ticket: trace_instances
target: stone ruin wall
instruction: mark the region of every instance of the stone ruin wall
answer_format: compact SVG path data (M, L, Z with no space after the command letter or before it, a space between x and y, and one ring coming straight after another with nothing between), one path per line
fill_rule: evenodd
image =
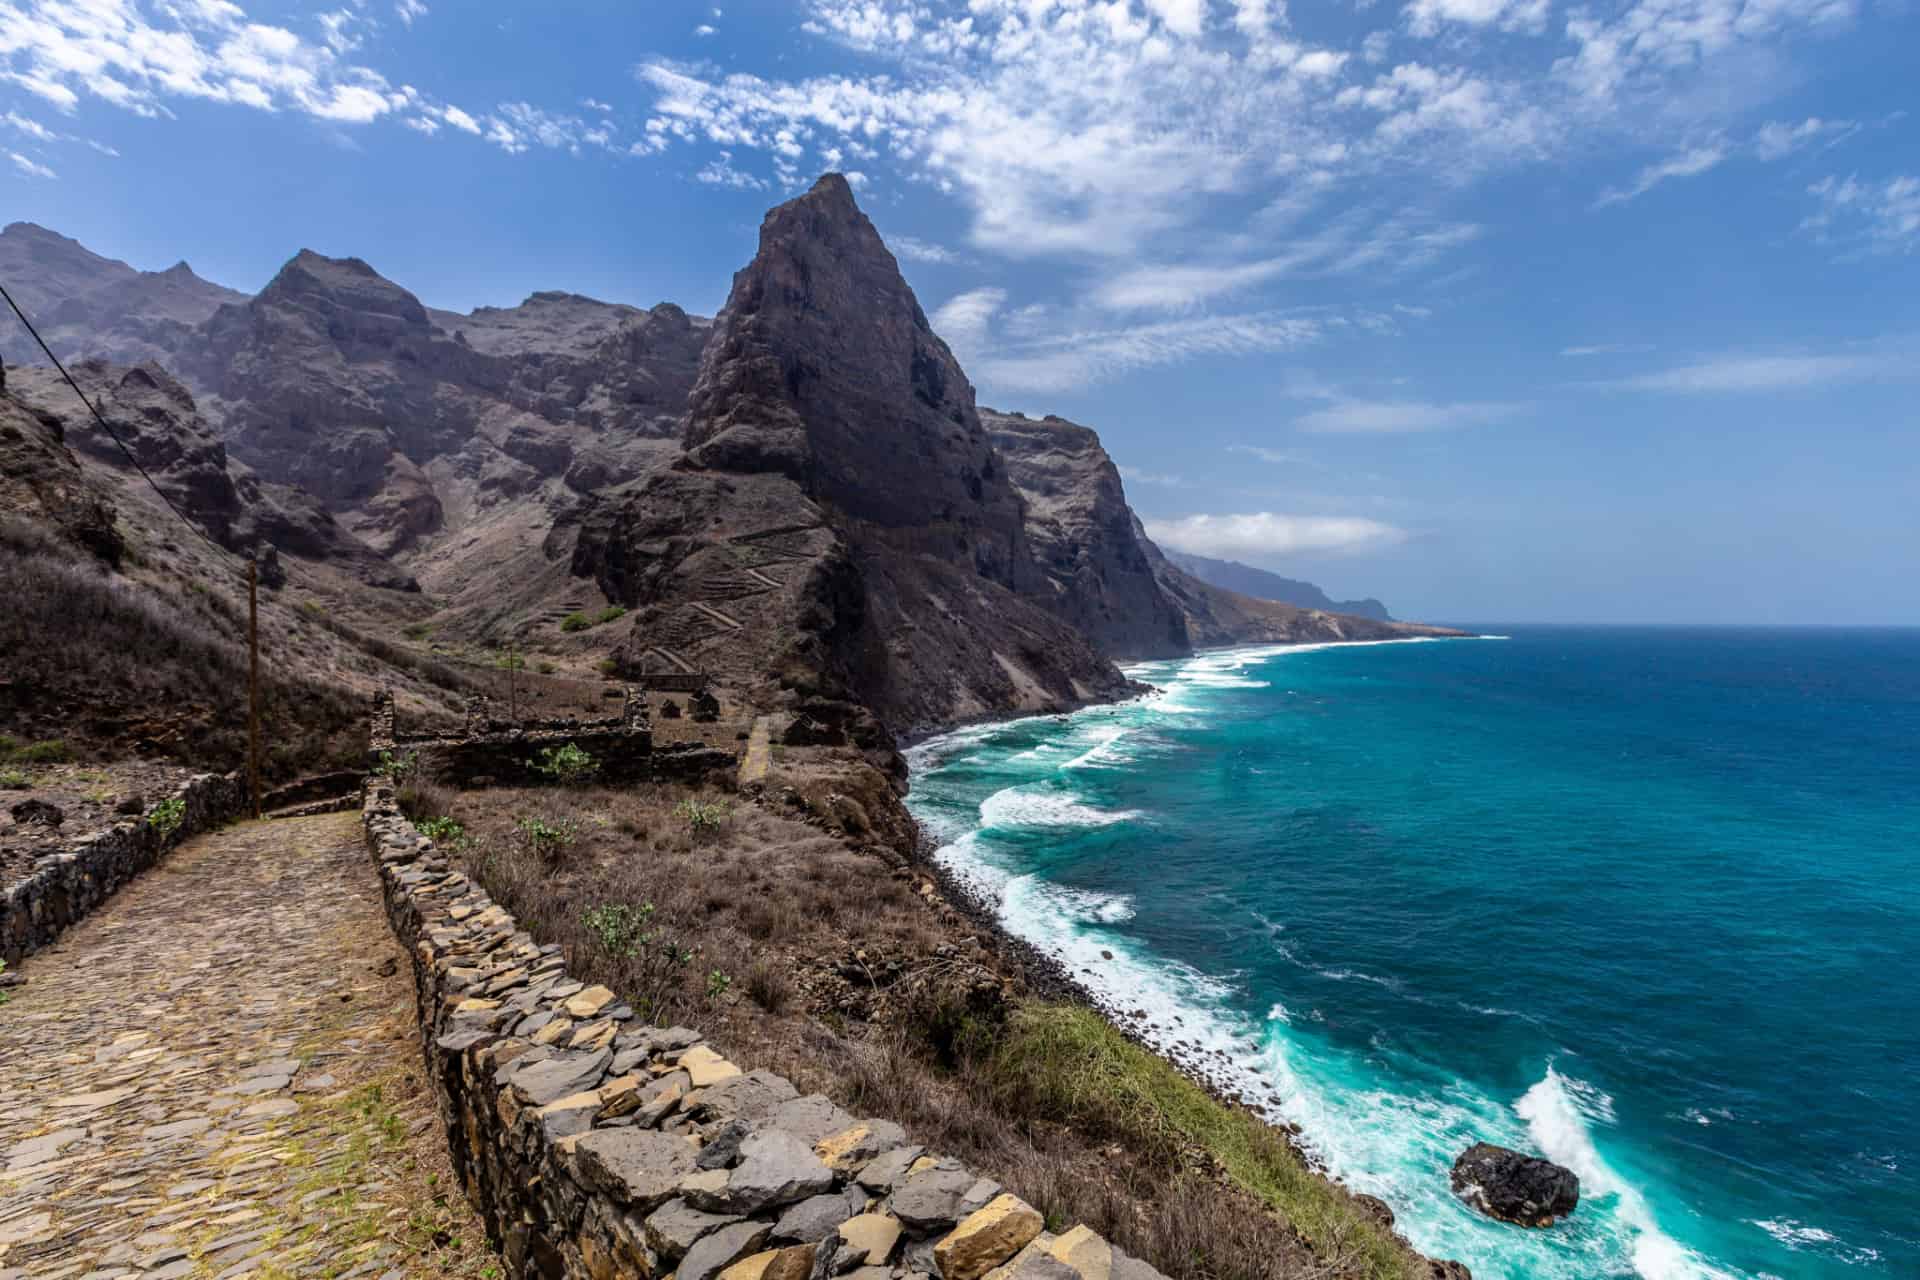
M531 785L547 781L536 768L542 750L573 744L592 755L597 765L596 780L615 784L666 780L692 782L736 769L739 757L732 751L690 743L657 748L643 690L632 685L624 689L622 710L617 716L588 719L575 717L514 723L496 717L491 698L470 698L460 735L408 737L397 723L391 693L382 693L375 700L369 744L369 768L380 768L382 754L411 755L421 776L454 786Z
M457 1178L485 1221L512 1280L654 1280L995 1280L1166 1280L1083 1226L1054 1235L1034 1208L953 1160L927 1151L887 1119L853 1117L822 1095L802 1096L788 1080L763 1070L744 1071L716 1053L696 1030L645 1026L615 992L571 978L559 947L539 944L404 819L390 783L374 779L362 811L368 849L378 865L390 921L412 957L420 1032Z
M0 904L0 958L11 964L54 942L63 930L83 919L138 874L152 866L182 840L245 815L249 808L246 784L240 772L223 775L204 774L193 777L163 800L179 799L184 807L179 827L164 835L143 815L77 839L69 849L40 857L27 876L5 887Z

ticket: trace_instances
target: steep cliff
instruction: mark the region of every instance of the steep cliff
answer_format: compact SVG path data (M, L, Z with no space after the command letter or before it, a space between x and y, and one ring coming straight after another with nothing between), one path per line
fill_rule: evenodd
M1051 415L1040 421L983 409L982 419L1026 503L1026 531L1040 565L1053 587L1053 610L1110 655L1129 658L1169 657L1191 649L1183 616L1156 582L1144 535L1139 534L1117 470L1094 431Z
M911 732L991 713L1052 708L1123 693L1128 682L1052 609L1054 589L1029 546L1022 501L979 418L970 386L842 178L829 174L809 192L767 214L754 260L738 274L704 353L689 403L685 458L585 515L573 562L576 572L591 573L609 596L646 609L622 660L747 667L791 690L855 697L896 731Z

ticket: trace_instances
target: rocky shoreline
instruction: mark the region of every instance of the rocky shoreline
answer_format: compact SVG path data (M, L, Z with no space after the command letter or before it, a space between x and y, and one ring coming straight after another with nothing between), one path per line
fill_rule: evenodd
M940 843L921 826L915 853L915 865L936 882L951 906L992 941L1000 956L1014 965L1033 994L1045 1000L1074 1004L1097 1013L1131 1043L1167 1062L1222 1105L1249 1108L1279 1134L1307 1168L1328 1181L1345 1186L1327 1167L1323 1159L1303 1141L1303 1131L1295 1124L1270 1120L1259 1105L1220 1077L1207 1056L1170 1051L1147 1034L1145 1019L1117 1007L1079 978L1067 963L1009 930L999 919L998 904L934 858ZM1393 1227L1395 1220L1391 1207L1375 1196L1352 1193L1384 1226ZM1467 1267L1457 1262L1433 1261L1436 1275L1452 1280L1471 1280Z

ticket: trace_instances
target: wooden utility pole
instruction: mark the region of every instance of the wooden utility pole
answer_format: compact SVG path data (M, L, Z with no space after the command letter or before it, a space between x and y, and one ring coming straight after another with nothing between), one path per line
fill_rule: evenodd
M248 758L252 815L257 819L261 816L261 797L259 759L258 641L257 618L257 560L250 558L248 564L249 610L248 643L249 647L248 708Z

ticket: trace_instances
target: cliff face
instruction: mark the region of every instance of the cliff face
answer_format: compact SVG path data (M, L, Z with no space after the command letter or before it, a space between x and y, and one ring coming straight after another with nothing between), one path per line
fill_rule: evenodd
M741 661L791 691L856 698L897 731L913 731L991 713L1041 710L1122 693L1128 684L1088 641L1051 610L1053 589L1028 544L1022 502L975 411L972 390L841 177L830 175L801 197L768 213L754 261L738 274L703 357L690 399L685 458L584 515L573 563L613 597L647 609L622 660L717 666Z
M1131 658L1158 658L1186 653L1191 647L1183 616L1156 581L1147 543L1127 503L1119 473L1094 431L1051 415L1040 421L983 409L980 415L1026 504L1026 532L1040 567L1052 586L1054 611L1111 656Z
M1187 573L1209 584L1257 599L1268 600L1303 608L1333 612L1385 622L1393 620L1382 601L1372 598L1336 602L1314 584L1292 579L1247 565L1175 551L1167 553L1167 558Z

